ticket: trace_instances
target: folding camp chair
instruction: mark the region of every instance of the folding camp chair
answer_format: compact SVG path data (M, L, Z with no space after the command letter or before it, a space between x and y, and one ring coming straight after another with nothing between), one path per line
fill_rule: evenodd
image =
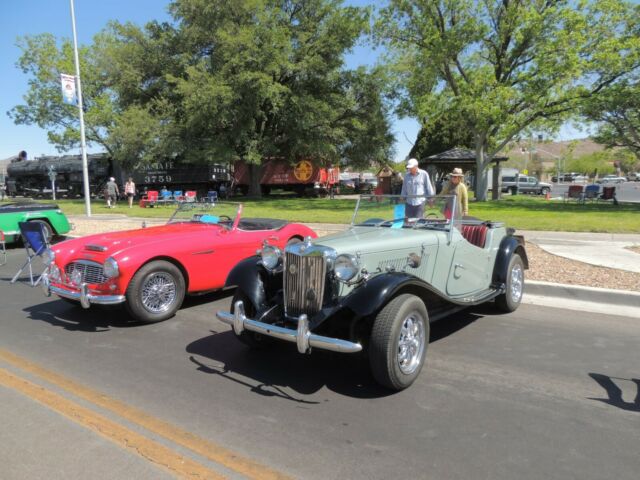
M0 256L1 254L2 258L0 261L0 265L5 265L7 261L6 246L4 231L0 230Z
M15 283L18 278L27 266L29 269L30 283L32 287L37 285L40 281L44 273L48 270L49 266L47 266L34 283L32 264L33 260L37 257L41 257L45 250L49 248L49 244L44 224L38 221L36 222L18 222L19 228L27 255L27 260L13 277L10 283Z
M196 202L197 200L197 192L195 191L186 191L184 195L185 202Z
M214 190L212 190L207 192L207 197L205 197L205 201L206 201L213 204L214 202L215 204L218 200L218 192Z

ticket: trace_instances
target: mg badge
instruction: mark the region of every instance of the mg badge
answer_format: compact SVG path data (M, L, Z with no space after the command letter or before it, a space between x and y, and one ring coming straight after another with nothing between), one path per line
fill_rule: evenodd
M292 275L296 275L297 273L297 266L295 264L291 264L288 269L290 274Z

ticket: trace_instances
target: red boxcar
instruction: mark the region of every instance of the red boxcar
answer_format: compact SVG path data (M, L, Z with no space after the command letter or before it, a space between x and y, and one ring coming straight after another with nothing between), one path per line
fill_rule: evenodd
M337 186L339 181L339 167L323 167L309 160L301 160L293 164L283 159L272 159L263 163L260 168L260 184L263 194L269 194L273 187L296 192L301 195L306 194L328 194L333 186ZM249 168L246 163L240 161L234 163L234 187L246 194L249 188L250 182Z

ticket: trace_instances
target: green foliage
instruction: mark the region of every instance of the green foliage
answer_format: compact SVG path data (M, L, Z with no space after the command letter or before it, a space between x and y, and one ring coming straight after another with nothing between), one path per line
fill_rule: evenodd
M401 81L404 96L400 106L401 112L413 114L424 122L452 111L469 122L475 145L477 170L484 172L491 156L499 152L514 138L533 129L553 131L570 115L574 114L584 100L597 94L617 79L638 67L640 40L637 34L638 15L633 15L634 7L622 0L564 1L551 2L542 0L504 2L496 0L479 2L474 0L390 0L377 23L377 36L394 52L396 64L407 70ZM486 198L486 175L479 175L475 195L480 201Z
M457 112L447 111L441 116L434 119L428 123L423 125L417 137L416 141L409 154L409 157L421 159L458 147L464 148L473 149L474 145L474 140L471 127L466 120Z

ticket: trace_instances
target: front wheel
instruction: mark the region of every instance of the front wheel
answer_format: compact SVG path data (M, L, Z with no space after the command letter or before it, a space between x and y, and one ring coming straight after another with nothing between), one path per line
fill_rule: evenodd
M419 297L409 294L402 294L390 301L376 316L371 333L369 352L369 358L372 374L378 383L393 390L402 390L410 386L418 376L423 366L429 339L430 330L427 310L423 302Z
M508 313L515 311L519 306L521 302L524 289L524 264L520 255L514 253L510 260L507 273L506 285L506 289L504 293L496 297L495 303L499 310Z
M165 320L173 316L181 306L184 298L186 289L184 277L178 267L168 261L153 261L143 266L133 277L127 289L125 307L132 317L146 323L151 323Z

